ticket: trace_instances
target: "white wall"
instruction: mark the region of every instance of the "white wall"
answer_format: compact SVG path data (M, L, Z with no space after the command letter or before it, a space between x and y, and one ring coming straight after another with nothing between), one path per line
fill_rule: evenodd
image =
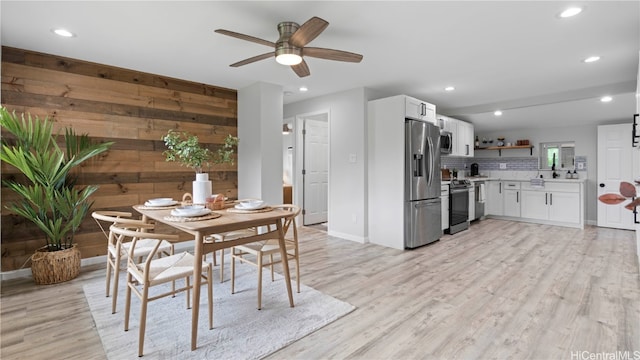
M284 117L287 118L302 114L316 113L329 110L330 114L329 135L330 142L329 177L329 215L328 226L330 234L339 237L360 242L367 242L367 207L366 196L367 192L366 169L366 107L368 100L369 90L362 88L350 90L295 103L284 105ZM355 154L356 158L355 164L348 161L351 154Z
M281 86L264 83L257 83L238 90L238 135L239 139L238 152L238 198L260 198L271 204L281 204L283 200L282 175L283 164L282 149L282 126L283 98Z

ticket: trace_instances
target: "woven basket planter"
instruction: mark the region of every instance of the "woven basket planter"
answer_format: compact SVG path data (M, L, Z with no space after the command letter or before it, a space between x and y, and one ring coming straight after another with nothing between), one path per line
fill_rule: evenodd
M41 285L45 285L54 284L71 280L77 277L80 273L81 257L81 253L74 244L71 248L63 250L50 252L44 247L36 250L31 259L32 263L31 267L33 278L36 284Z

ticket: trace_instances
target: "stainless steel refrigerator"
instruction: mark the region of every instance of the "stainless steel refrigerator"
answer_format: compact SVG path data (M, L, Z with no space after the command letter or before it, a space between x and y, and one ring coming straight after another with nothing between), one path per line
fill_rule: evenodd
M405 119L405 194L404 223L405 227L404 236L405 248L415 248L436 241L442 236L441 221L441 202L440 197L441 183L440 160L440 129L435 125L422 121Z

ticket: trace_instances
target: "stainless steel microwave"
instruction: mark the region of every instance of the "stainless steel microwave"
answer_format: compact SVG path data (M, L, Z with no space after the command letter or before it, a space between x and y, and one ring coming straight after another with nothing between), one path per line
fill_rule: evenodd
M452 133L448 131L445 131L441 130L440 135L440 150L441 154L451 154L452 152Z

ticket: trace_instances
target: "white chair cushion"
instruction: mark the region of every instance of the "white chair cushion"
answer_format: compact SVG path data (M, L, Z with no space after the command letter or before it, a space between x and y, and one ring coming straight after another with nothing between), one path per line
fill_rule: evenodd
M256 235L256 231L253 229L241 229L243 230L239 230L223 233L221 234L217 234L209 235L214 237L216 242L217 241L230 240L234 240L239 238L252 236Z
M149 278L151 285L167 282L186 277L193 274L194 255L186 252L178 254L159 258L152 260L149 272ZM133 275L139 283L145 281L140 277L144 269L144 264L138 264L137 267L139 273L134 273ZM209 264L205 262L202 263L203 272L205 272Z
M159 240L162 242L158 250L160 252L170 252L172 245L171 243L165 240L151 239L139 239L136 243L136 247L134 251L134 257L145 256L151 252ZM121 258L127 259L132 242L124 242L121 246ZM113 256L117 255L116 254L116 250L114 246L110 244L108 249Z
M261 252L265 254L273 253L275 252L279 252L280 247L278 241L279 240L269 240L265 242L259 242L251 243L243 245L236 246L235 248L245 252L256 254L257 252ZM295 245L289 242L285 242L285 246L287 250L291 250L295 248Z

